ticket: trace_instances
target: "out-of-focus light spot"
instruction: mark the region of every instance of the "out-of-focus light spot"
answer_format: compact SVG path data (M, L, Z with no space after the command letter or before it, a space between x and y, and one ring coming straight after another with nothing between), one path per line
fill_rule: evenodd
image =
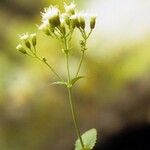
M150 15L149 17L150 11L150 1L148 0L95 0L90 2L88 7L90 8L94 8L94 12L97 12L98 16L97 26L97 30L100 32L96 32L97 35L101 35L102 38L106 38L106 39L114 41L115 40L135 40L140 39L148 35L150 35Z

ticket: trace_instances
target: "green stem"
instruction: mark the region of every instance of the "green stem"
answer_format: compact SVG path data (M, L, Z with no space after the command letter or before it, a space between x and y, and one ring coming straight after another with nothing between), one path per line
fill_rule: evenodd
M77 122L77 117L76 116L75 109L72 98L71 85L72 87L71 82L70 72L69 63L69 55L68 46L66 38L65 37L64 42L65 48L67 52L65 53L66 55L66 61L67 67L68 81L68 89L69 99L71 112L74 125L76 132L77 135L80 141L82 148L84 148L84 145L81 135Z
M91 34L93 30L94 29L91 29L87 36L87 40Z
M40 61L44 63L55 75L62 81L63 81L63 78L60 76L58 74L52 67L52 66L49 65L46 60L44 60L40 58L35 54L34 53L35 57L36 58Z
M46 62L48 61L43 61L46 66L47 64L47 68L48 66L52 72L62 81L63 81L62 77L60 77L56 71Z
M83 61L84 55L84 51L82 51L81 57L78 67L75 77L78 77L79 72Z
M71 79L70 75L69 62L69 56L67 52L66 56L66 60L67 68L68 80L68 84L70 84Z
M77 135L80 141L82 148L84 148L84 145L81 135L77 122L77 119L74 106L72 98L71 88L68 88L69 98L70 105L71 111L72 116L73 120Z

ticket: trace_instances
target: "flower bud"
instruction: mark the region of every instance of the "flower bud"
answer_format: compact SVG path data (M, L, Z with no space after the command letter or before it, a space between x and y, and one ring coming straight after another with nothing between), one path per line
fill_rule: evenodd
M25 50L21 44L17 45L16 49L23 54L27 54L26 50Z
M56 15L50 18L49 21L50 25L54 26L52 27L56 27L60 26L60 19L59 15L60 14Z
M65 13L63 13L62 15L61 13L61 18L63 18L66 24L69 25L70 25L70 22L69 15Z
M70 15L74 15L75 14L75 10L76 6L74 3L69 4L71 5L67 5L65 4L64 8L65 6L66 13L68 13Z
M50 36L51 34L49 30L49 23L46 21L42 23L38 28L39 30L43 31L46 35Z
M95 28L96 20L96 16L91 16L90 21L90 28L93 29Z
M62 33L65 34L66 32L65 23L66 22L62 21L60 27Z
M85 29L85 20L84 16L80 15L82 16L79 16L79 23L81 28L84 29Z
M26 40L24 41L27 48L31 49L31 45L29 41L30 40Z
M58 8L53 6L51 6L49 7L44 9L44 12L40 13L42 14L42 22L49 22L51 26L56 27L58 27L60 24L60 12Z
M34 47L35 47L37 43L36 34L35 33L30 35L31 36L32 44Z
M31 49L31 45L29 41L29 35L30 34L26 33L22 35L20 35L20 39L23 40L27 48Z
M78 29L80 25L79 23L78 16L77 15L73 15L70 17L71 23L71 27L73 28L77 27Z

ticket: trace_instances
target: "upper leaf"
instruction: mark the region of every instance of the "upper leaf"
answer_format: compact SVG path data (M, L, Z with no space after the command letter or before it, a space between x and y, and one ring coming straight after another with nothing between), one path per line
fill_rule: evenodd
M67 83L62 81L57 81L59 82L54 82L50 85L67 85Z
M75 146L75 150L92 150L95 145L97 137L97 133L96 129L92 128L94 129L91 129L85 132L82 136L83 143L85 147L86 148L82 148L82 146L79 139L76 141Z
M74 77L71 81L72 86L73 85L80 79L85 77L83 76L79 76L75 78Z

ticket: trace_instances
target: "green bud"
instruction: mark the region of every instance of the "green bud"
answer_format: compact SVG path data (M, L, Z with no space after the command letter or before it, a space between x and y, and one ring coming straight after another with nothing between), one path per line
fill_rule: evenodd
M28 33L23 33L25 34L20 35L20 39L25 43L26 47L30 49L31 47L31 45L29 41L29 37L30 37Z
M80 25L79 22L77 15L74 15L70 17L71 23L71 27L73 28L77 27L78 29Z
M21 44L17 45L16 49L23 54L27 54L26 50L25 50Z
M79 23L81 28L84 29L85 29L85 20L84 16L79 16Z
M31 45L29 41L30 40L26 40L24 41L27 48L31 49Z
M90 28L93 29L95 28L96 20L96 16L91 16L90 21Z
M31 36L32 44L34 47L36 46L37 42L36 34L35 33L30 35Z
M49 20L49 22L51 26L56 27L60 26L60 18L59 13L56 15L52 16Z

